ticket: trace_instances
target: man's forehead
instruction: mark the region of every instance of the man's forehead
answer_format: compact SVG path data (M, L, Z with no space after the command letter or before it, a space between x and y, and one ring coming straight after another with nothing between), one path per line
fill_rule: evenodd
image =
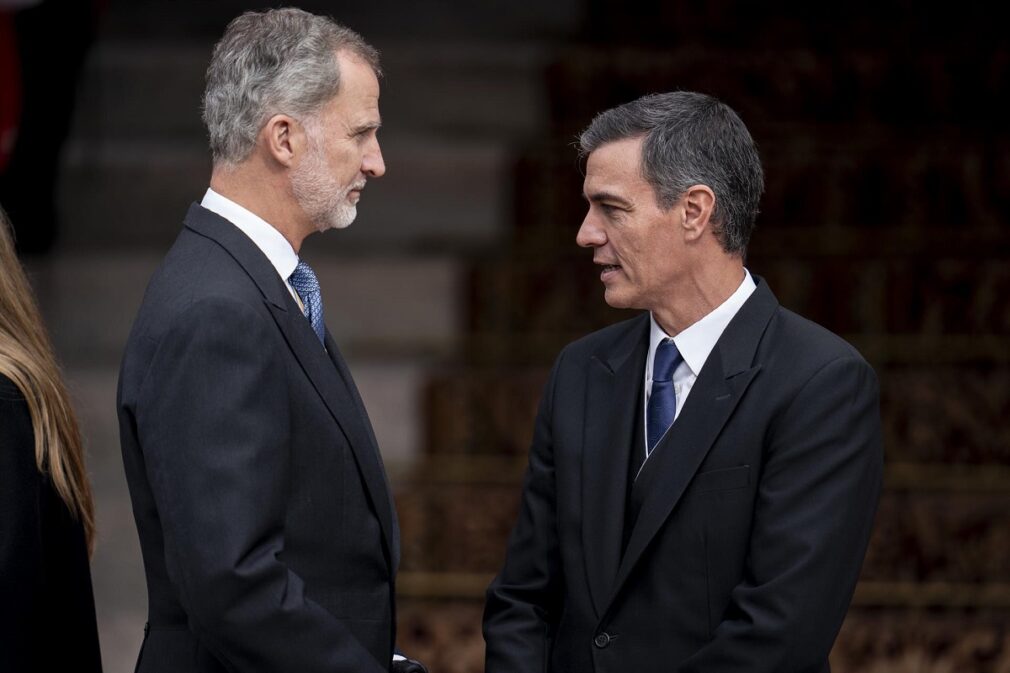
M641 138L631 138L604 144L591 152L587 159L584 183L588 196L593 196L587 192L591 189L603 189L609 186L611 191L619 185L627 185L643 180L640 168L640 160Z
M338 91L326 106L331 113L353 126L378 126L381 122L379 107L379 89L378 80L371 67L366 63L353 57L341 63L341 83Z
M372 65L356 54L347 50L340 50L336 51L337 64L340 72L341 84L343 90L343 82L349 78L353 81L377 92L379 87L378 75Z
M591 167L612 170L626 170L630 168L636 168L640 163L641 151L643 139L639 136L637 137L625 138L605 143L593 150L589 155L587 161L587 171Z

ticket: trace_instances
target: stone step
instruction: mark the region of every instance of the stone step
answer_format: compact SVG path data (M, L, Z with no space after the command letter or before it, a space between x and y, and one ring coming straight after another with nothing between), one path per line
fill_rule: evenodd
M325 304L327 324L348 357L428 360L452 354L460 327L461 275L459 262L447 256L350 256L318 248L305 254L320 279ZM124 253L106 252L64 252L30 262L28 269L59 357L69 366L104 364L117 366L147 283L164 253ZM325 234L339 236L340 231Z
M205 137L200 115L205 73L213 45L211 40L166 41L112 40L106 38L97 40L87 55L80 78L71 133L72 138L103 144L118 140L136 141L154 138L167 139L177 142L202 141Z
M326 236L328 246L365 251L443 251L469 252L497 245L508 233L512 150L500 142L479 140L444 143L435 138L392 133L384 134L383 147L388 175L370 183L362 198L356 223L338 236ZM149 142L106 142L93 145L80 140L71 142L65 157L58 205L64 221L60 247L71 250L118 249L164 249L174 239L189 204L202 198L210 178L210 157L204 145L191 143Z
M120 453L116 404L117 370L112 367L85 367L64 367L65 377L78 417L86 451L86 465L92 484L95 501L97 529L96 545L91 568L104 670L124 673L132 668L140 649L147 617L147 594L142 559Z
M550 3L515 3L504 0L488 0L480 3L419 0L409 3L387 2L333 4L332 0L302 0L297 6L308 11L332 16L340 22L360 32L370 41L380 46L388 40L422 39L437 43L441 38L462 36L487 41L507 39L558 38L574 34L580 28L584 9L581 0L556 0ZM141 3L124 1L112 3L105 21L105 32L112 36L162 38L168 36L193 36L216 38L222 33L227 22L244 11L277 7L276 3L263 0L216 0L211 4L198 0L146 0Z
M357 225L342 236L342 247L396 249L483 249L501 243L510 227L513 169L521 139L539 132L546 120L546 99L541 72L547 57L543 48L531 43L463 42L456 40L437 44L395 40L383 48L385 63L382 145L389 174L368 187ZM158 39L143 41L121 38L98 41L87 60L73 126L65 151L59 206L64 222L61 243L65 248L162 247L174 238L179 218L190 201L200 198L209 180L210 162L199 107L212 39Z
M417 41L395 41L382 46L384 76L380 103L385 129L442 134L450 141L492 137L504 140L519 138L541 130L547 122L547 95L542 74L549 57L546 48L530 42L487 42L461 41L457 38L434 44ZM213 38L171 39L106 39L97 41L86 60L75 111L74 137L94 142L167 140L202 144L206 134L199 114Z

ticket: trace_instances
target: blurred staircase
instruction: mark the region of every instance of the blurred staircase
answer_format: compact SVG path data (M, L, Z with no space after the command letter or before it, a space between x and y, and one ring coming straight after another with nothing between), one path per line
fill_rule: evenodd
M854 342L875 367L881 380L887 460L886 489L857 597L831 659L836 673L1006 672L1010 663L1010 269L1009 53L993 22L967 10L936 39L936 16L884 6L870 13L827 12L802 5L778 17L728 0L694 3L569 0L535 7L508 3L380 2L346 8L315 0L300 6L335 13L383 51L382 143L389 174L369 185L353 227L310 239L305 250L323 285L328 320L362 391L393 479L403 536L399 615L401 648L446 673L482 671L480 620L484 588L501 564L507 534L513 525L535 412L550 364L564 343L631 314L607 308L589 255L573 243L584 209L573 139L598 111L654 90L697 89L720 97L740 112L762 150L768 186L747 266L767 280L783 304ZM188 204L203 195L210 169L198 108L210 47L232 15L267 2L113 1L101 37L88 60L61 190L64 236L55 254L30 264L48 320L81 410L99 502L100 540L94 571L106 671L132 671L146 611L142 569L119 457L114 401L118 359L146 281L175 236Z

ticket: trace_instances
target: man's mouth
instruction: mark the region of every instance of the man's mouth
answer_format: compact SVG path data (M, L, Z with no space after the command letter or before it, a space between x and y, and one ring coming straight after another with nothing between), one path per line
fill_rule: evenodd
M359 198L360 199L362 191L365 186L364 182L356 185L352 185L351 189L347 192L347 198L353 202L357 202Z
M602 267L600 275L601 281L605 281L610 278L614 276L623 268L619 265L613 264L602 264L601 267Z

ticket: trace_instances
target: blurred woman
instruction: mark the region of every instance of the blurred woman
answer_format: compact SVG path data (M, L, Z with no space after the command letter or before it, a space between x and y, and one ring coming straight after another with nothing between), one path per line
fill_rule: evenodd
M81 435L30 287L14 252L9 222L0 208L0 671L7 673L65 671L84 672L101 671L101 666L89 562L95 530L92 496L84 467Z

